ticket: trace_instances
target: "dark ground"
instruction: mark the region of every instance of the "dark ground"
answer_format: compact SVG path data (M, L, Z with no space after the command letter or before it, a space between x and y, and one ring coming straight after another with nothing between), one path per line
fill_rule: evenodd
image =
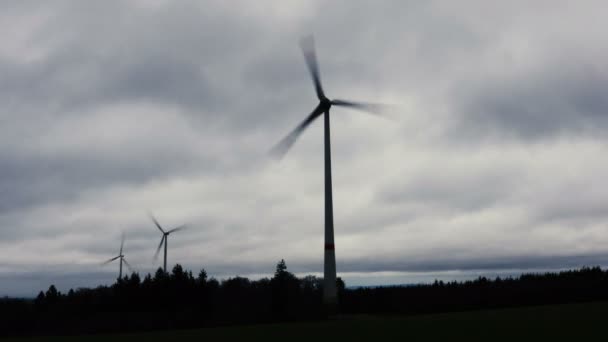
M386 340L397 338L410 341L601 341L608 340L608 302L586 303L462 312L413 316L346 316L318 322L258 325L157 332L133 334L59 337L13 338L4 341L146 341L220 341L227 340L258 341L280 340L291 341L334 340L332 341Z

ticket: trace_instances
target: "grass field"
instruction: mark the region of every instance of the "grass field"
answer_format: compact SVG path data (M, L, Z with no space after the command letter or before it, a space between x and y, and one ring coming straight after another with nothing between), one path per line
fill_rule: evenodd
M410 341L452 341L456 340L491 341L581 341L589 340L600 341L608 340L607 322L608 314L608 303L575 304L468 312L451 313L404 317L360 316L346 317L320 322L260 325L146 333L68 337L26 338L7 339L6 341L144 341L193 341L212 340L217 341L230 340L257 341L280 340L290 341L333 340L375 341L397 338Z

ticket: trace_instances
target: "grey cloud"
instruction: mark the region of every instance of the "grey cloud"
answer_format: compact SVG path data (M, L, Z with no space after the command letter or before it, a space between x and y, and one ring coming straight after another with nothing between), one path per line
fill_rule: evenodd
M448 257L439 257L438 260L421 260L409 261L401 260L387 261L380 263L364 259L359 259L341 263L339 268L344 272L354 271L357 272L372 272L380 269L386 271L429 272L437 272L449 270L474 271L479 270L507 270L511 269L528 270L540 270L544 269L548 270L564 268L574 268L586 266L604 265L608 264L608 255L604 254L593 254L589 255L559 255L543 256L533 255L507 256L499 258L485 257L452 260Z
M464 120L457 125L456 129L466 132L471 136L495 135L528 139L542 139L565 135L583 135L592 134L605 137L608 108L608 101L602 92L608 85L608 74L591 65L583 63L577 65L575 60L542 67L538 70L528 70L510 75L505 75L503 79L496 77L490 78L474 88L473 92L464 96L465 102L457 109L464 114Z
M553 255L549 256L529 255L494 257L486 258L481 256L477 258L461 258L453 259L446 255L437 256L426 260L415 258L408 260L402 259L377 261L369 259L358 258L345 260L340 258L337 264L339 271L344 273L355 272L419 272L438 273L448 271L454 271L475 272L484 270L499 271L518 269L523 271L534 272L538 270L549 270L580 267L587 266L604 265L608 264L608 254L575 255ZM253 263L246 265L224 264L215 265L214 275L222 277L238 274L250 274L256 272L253 270L261 270L266 274L270 274L274 265L272 260L266 263ZM287 259L287 264L292 272L303 273L318 273L322 266L322 261L314 263L297 261Z
M2 163L3 167L0 173L0 189L2 196L0 203L0 212L22 208L48 201L67 201L77 199L78 195L91 189L125 185L137 186L150 181L190 174L197 171L203 165L210 173L218 164L217 159L189 152L178 148L170 143L158 150L139 150L137 146L118 147L109 154L93 149L87 152L83 151L75 154L67 153L52 155L23 155L4 158Z
M511 192L516 179L514 173L498 169L488 171L470 170L448 170L432 169L413 177L408 177L408 183L403 185L392 185L379 191L379 201L384 205L402 205L411 203L441 210L474 211L497 205L499 201L509 198Z
M115 254L121 230L126 231L129 260L143 272L153 271L159 263L150 260L159 237L144 215L148 208L168 224L191 223L197 227L171 240L170 263L179 262L195 270L203 266L216 276L270 274L279 258L286 258L292 272L320 272L322 260L323 199L321 128L316 122L281 163L268 159L267 150L309 113L316 100L297 42L301 35L315 33L324 86L330 96L366 100L402 99L406 107L397 123L382 125L365 116L335 114L332 119L336 232L339 272L428 272L552 268L606 263L600 226L604 220L603 161L606 98L601 95L606 83L602 43L603 27L575 30L601 9L602 3L580 4L574 10L564 3L532 4L521 2L497 5L476 1L453 4L411 1L306 3L159 2L114 1L93 3L65 1L51 5L34 2L9 2L0 17L10 19L20 34L4 34L0 54L0 236L2 293L23 293L17 288L39 290L58 280L61 287L89 286L114 279L114 267L90 271L99 262ZM547 254L535 255L540 246ZM576 239L575 249L566 240Z

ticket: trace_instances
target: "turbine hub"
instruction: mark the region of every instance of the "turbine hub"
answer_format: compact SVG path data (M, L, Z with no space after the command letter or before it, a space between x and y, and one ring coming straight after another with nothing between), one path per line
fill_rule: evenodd
M325 110L328 110L331 106L331 100L325 97L324 96L321 100L320 98L320 103L321 107Z

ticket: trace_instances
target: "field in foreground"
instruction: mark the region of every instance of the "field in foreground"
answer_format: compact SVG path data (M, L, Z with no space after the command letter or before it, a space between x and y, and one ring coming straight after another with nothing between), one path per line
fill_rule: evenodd
M592 339L597 340L608 340L605 328L608 306L607 302L596 303L574 304L521 308L451 313L405 317L401 316L351 316L318 322L258 325L190 330L108 335L65 337L46 337L6 339L6 341L131 341L139 340L152 341L187 341L241 339L252 341L285 340L290 341L309 341L314 339L331 340L376 340L380 338L400 337L412 341L486 340L497 341L536 341L540 340L567 341Z

